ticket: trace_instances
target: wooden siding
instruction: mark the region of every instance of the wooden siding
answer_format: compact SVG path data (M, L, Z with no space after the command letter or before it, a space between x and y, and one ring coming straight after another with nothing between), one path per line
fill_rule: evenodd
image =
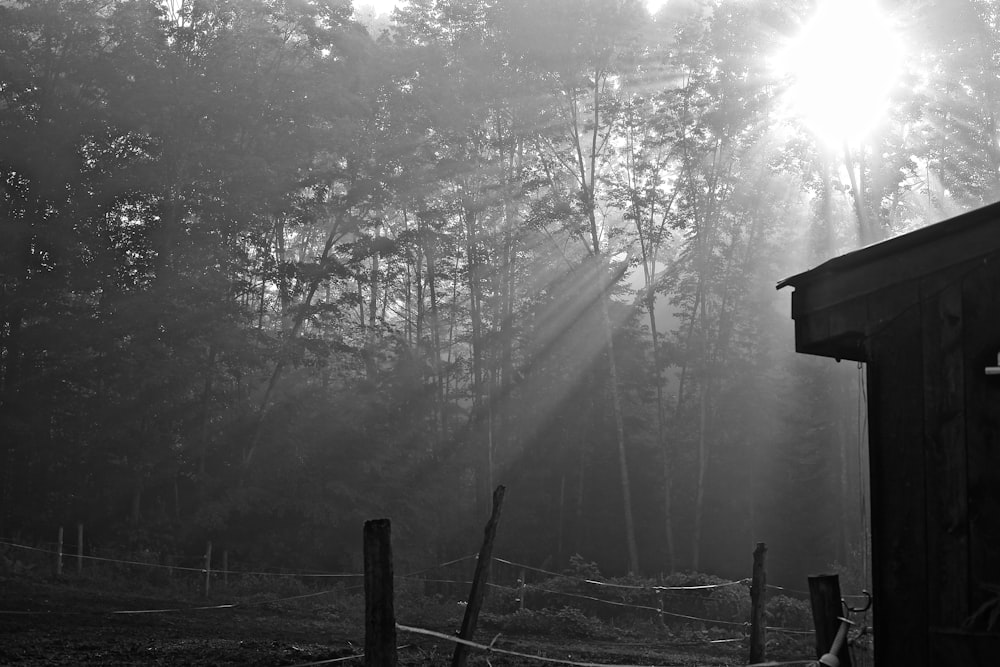
M965 443L965 403L963 334L962 285L956 284L946 288L923 305L921 319L923 338L923 453L927 475L926 503L928 532L927 559L928 622L934 627L958 628L966 618L968 611L968 552L967 461Z
M996 597L980 587L983 583L1000 585L1000 376L986 376L984 369L997 364L997 354L1000 349L1000 266L995 263L968 277L963 289L963 307L967 324L963 343L967 371L965 379L966 437L968 489L970 580L973 611L989 597Z
M869 398L871 493L872 560L876 664L903 665L910 667L929 667L925 658L929 650L927 598L924 586L927 577L925 475L925 461L921 451L923 398L921 390L924 380L919 310L909 309L885 326L877 338L869 341L871 362L868 366Z

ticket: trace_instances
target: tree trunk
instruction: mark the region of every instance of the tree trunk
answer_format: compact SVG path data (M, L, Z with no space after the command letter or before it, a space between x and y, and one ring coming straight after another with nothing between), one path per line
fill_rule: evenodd
M699 406L698 462L698 468L696 484L696 495L692 552L692 570L699 571L700 565L700 546L702 531L704 498L705 492L705 480L707 468L707 450L705 434L706 427L707 399L707 380L701 391Z
M243 468L249 467L259 442L264 419L266 415L275 389L281 377L287 361L287 356L283 354L278 360L273 370L264 394L259 406L249 444L244 451L243 462ZM317 271L316 276L312 278L301 308L295 316L293 324L285 339L286 347L294 340L305 320L309 308L322 280L322 271ZM319 261L320 267L327 262L340 230L340 218L336 217L327 237Z
M369 288L368 319L366 327L365 349L364 358L367 378L371 381L375 379L377 372L376 359L375 359L378 334L377 326L379 277L380 266L379 257L379 251L377 247L373 247L369 272ZM373 246L376 246L379 236L375 235Z
M275 248L277 263L277 282L282 332L287 331L288 319L291 302L291 291L289 287L289 277L286 269L287 257L283 219L279 216L275 221L274 231L275 239ZM262 301L264 291L262 287Z
M593 278L605 335L605 348L608 360L608 382L611 395L620 478L623 500L623 515L630 573L639 573L638 556L632 511L631 492L626 450L625 434L615 355L614 332L610 319L608 302L610 290L613 280L604 253L601 233L598 226L596 214L596 193L598 162L603 143L598 141L601 125L600 86L606 72L596 68L593 75L591 132L589 146L584 147L584 139L580 132L579 113L574 89L569 97L572 136L578 171L576 175L581 191L581 196L589 224L590 248L595 267Z
M469 289L469 306L471 325L472 371L472 419L474 428L472 430L473 446L480 448L481 455L477 454L474 458L481 462L477 477L477 497L478 515L485 515L488 507L490 493L493 488L492 426L491 411L492 407L487 399L488 391L485 386L485 368L483 336L483 304L480 247L477 241L476 213L466 207L462 212L465 225ZM485 431L481 428L485 423Z
M427 274L426 281L429 299L428 315L431 341L430 358L431 366L434 376L436 442L440 443L444 441L445 433L444 379L441 362L441 354L440 331L438 315L438 303L436 281L435 253L431 248L425 248Z
M662 382L659 366L659 353L658 334L655 315L655 294L651 280L648 278L646 282L647 296L646 305L649 317L650 331L655 378L657 409L657 436L661 449L663 469L663 496L664 524L667 558L667 571L671 573L675 571L675 551L672 516L672 463L671 448L666 436L666 421Z
M606 298L600 298L601 313L605 329L608 360L609 388L611 394L617 447L620 478L623 498L623 506L628 556L629 574L639 573L639 565L632 509L630 479L627 462L624 426L617 372L612 328Z
M844 151L845 165L847 169L851 186L853 200L857 219L858 239L859 246L865 246L870 240L871 235L865 210L864 200L864 196L859 186L858 179L855 169L855 164L847 144L845 142Z

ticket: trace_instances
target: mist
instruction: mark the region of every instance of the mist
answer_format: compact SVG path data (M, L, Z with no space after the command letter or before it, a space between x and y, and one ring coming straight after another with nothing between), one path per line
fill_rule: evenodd
M895 3L887 20L907 55L884 91L885 109L863 132L832 143L788 103L796 82L774 62L817 10L811 2L666 2L653 13L641 2L534 0L409 2L393 13L342 3L0 3L0 443L0 536L40 540L58 525L84 522L94 543L166 555L194 554L210 539L247 564L339 570L359 564L358 528L366 518L392 516L402 565L464 556L480 531L496 485L509 488L497 551L526 565L561 571L576 555L610 576L700 572L736 580L748 576L755 542L768 543L773 583L799 588L807 574L834 567L862 586L869 570L864 369L795 354L788 290L774 290L779 281L839 254L998 199L994 102L997 23L975 12L928 40L934 18L922 3Z

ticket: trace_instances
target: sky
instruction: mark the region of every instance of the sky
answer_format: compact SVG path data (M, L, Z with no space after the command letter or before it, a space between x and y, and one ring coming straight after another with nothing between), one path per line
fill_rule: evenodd
M354 0L355 6L370 5L375 7L377 14L382 14L391 12L394 7L401 1L399 0ZM646 4L652 13L656 11L664 4L666 0L646 0Z

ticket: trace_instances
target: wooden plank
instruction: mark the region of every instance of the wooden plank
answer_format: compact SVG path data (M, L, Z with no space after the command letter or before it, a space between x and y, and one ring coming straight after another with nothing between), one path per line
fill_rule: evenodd
M931 626L958 628L968 613L968 522L966 473L962 296L961 282L953 281L942 288L928 279L922 285L922 291L930 296L922 307L924 414L924 449L927 496L927 576L928 620Z
M970 567L970 612L991 597L980 585L985 583L1000 584L1000 472L1000 376L985 376L985 366L995 366L1000 345L1000 261L985 264L963 281L963 309L965 324L964 353L967 372L964 379L966 415L967 468Z
M921 450L923 437L923 385L921 321L919 308L910 308L886 324L869 339L870 359L868 366L869 393L872 547L874 605L875 664L928 667L926 575L925 481L924 458ZM881 304L876 301L869 306L876 312L884 312L893 304Z

